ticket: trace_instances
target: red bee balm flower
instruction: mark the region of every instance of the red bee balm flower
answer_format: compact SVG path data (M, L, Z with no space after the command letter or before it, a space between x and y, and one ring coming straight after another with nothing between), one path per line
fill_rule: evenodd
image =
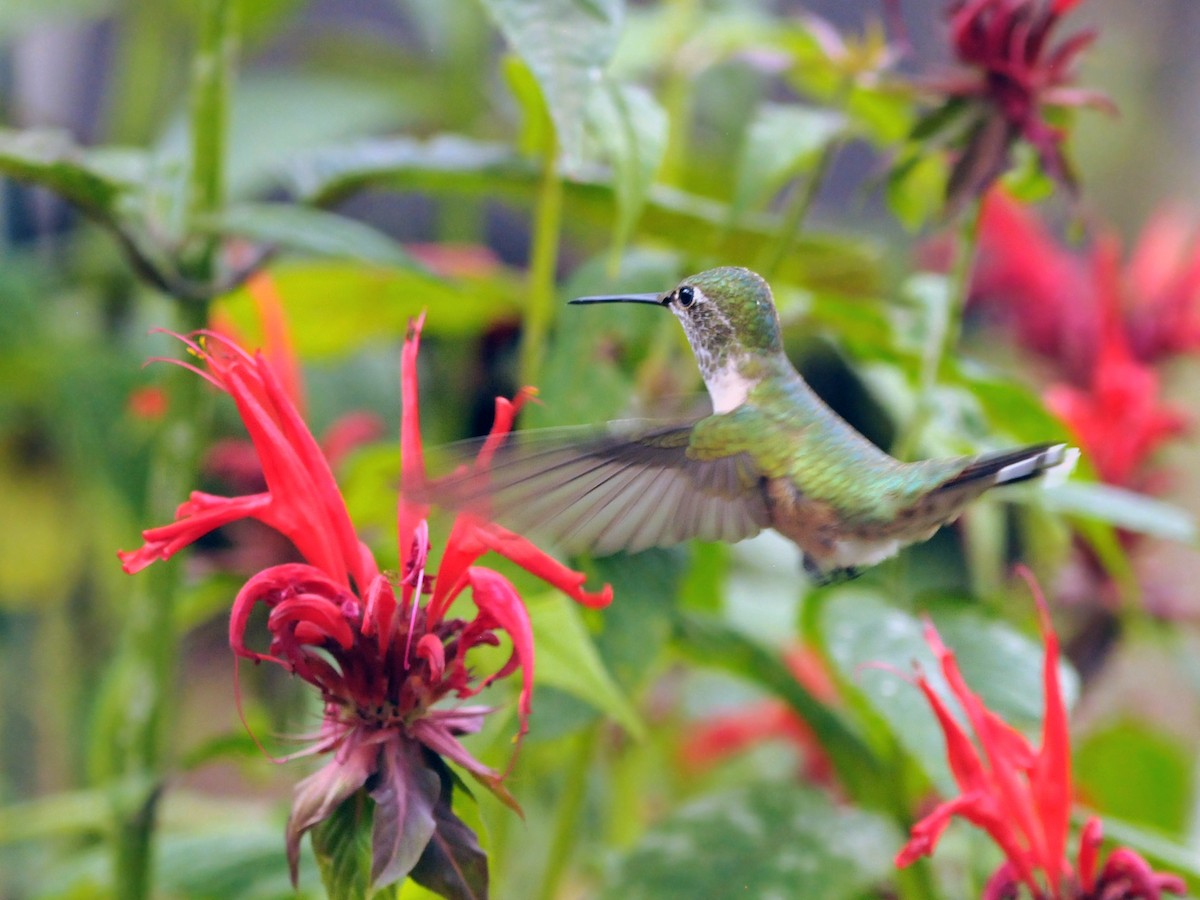
M952 174L948 193L952 205L968 195L979 195L1007 168L1009 146L1022 138L1036 150L1045 173L1068 186L1073 182L1061 145L1064 135L1044 118L1043 106L1112 106L1102 95L1070 86L1077 58L1096 37L1093 31L1079 33L1052 47L1051 34L1063 16L1081 0L953 0L947 11L954 54L965 67L961 72L928 82L928 86L947 97L949 105L972 99L979 104L962 156Z
M321 734L303 754L333 753L325 767L298 784L286 834L289 863L295 880L302 834L332 814L342 802L364 788L374 801L371 880L375 890L410 876L429 887L459 887L477 895L486 891L486 861L472 833L451 810L452 777L445 760L459 765L514 809L516 804L501 783L501 775L472 758L457 737L480 729L487 708L438 704L447 698L471 698L492 682L520 670L519 728L524 735L531 708L534 648L528 615L513 585L499 573L473 565L488 550L496 551L587 606L602 607L612 600L609 586L595 593L583 590L585 577L549 557L524 538L471 514L457 516L435 575L426 572L430 548L424 508L399 498L398 523L403 572L394 577L381 573L369 549L358 538L325 456L301 419L278 374L261 354L251 355L220 334L203 331L185 342L208 370L192 369L233 398L260 459L267 491L232 499L196 492L179 508L175 522L145 531L141 549L118 554L130 574L175 553L217 527L241 518L259 519L288 538L307 562L271 566L250 578L234 600L230 624L230 645L238 657L278 664L319 688L326 706ZM404 485L425 480L418 420L416 365L420 322L414 325L403 350L401 443ZM512 656L498 671L477 679L467 657L476 645L498 645L501 632L512 642ZM507 434L522 397L513 402L498 398L496 424L475 466L485 466L492 449ZM246 646L246 631L252 610L260 602L268 608L269 647L265 653ZM451 603L468 588L476 611L470 620L446 618Z
M1071 791L1070 748L1067 715L1058 675L1059 648L1044 597L1027 574L1037 605L1045 649L1043 666L1044 712L1041 746L1035 750L1023 735L990 710L965 684L953 653L942 642L933 624L926 625L926 639L936 656L951 691L965 713L976 743L921 672L916 683L927 699L945 736L949 765L962 794L938 806L912 827L910 839L894 860L900 868L934 851L939 838L953 816L960 816L987 832L1007 858L986 884L982 900L1015 900L1023 884L1037 900L1157 900L1163 892L1184 894L1185 886L1179 877L1154 873L1142 858L1126 847L1112 851L1100 872L1096 872L1102 824L1094 817L1083 828L1076 868L1066 860Z

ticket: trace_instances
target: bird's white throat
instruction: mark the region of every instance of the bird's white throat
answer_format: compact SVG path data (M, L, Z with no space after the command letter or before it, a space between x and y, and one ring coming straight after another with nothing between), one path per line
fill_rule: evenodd
M746 401L749 392L756 382L741 374L736 358L730 358L725 365L705 376L705 383L712 402L714 413L720 414L730 412Z

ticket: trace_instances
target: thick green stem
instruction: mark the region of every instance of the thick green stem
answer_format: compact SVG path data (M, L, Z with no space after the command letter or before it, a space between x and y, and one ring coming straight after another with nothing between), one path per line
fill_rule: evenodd
M152 865L157 809L168 768L168 738L178 647L175 610L181 579L181 560L158 563L138 578L131 601L111 689L114 714L107 722L114 786L114 883L116 896L125 900L140 900L153 894ZM193 64L190 113L191 163L188 185L188 215L193 219L218 211L224 201L225 165L229 95L236 43L233 0L210 0L206 9L197 55ZM171 406L150 469L146 514L153 523L170 521L178 504L195 485L199 454L207 431L207 400L201 379L182 369L172 374ZM202 238L180 264L186 277L207 284L215 277L217 238ZM209 304L179 296L177 306L184 332L207 326Z
M957 346L961 336L962 318L968 295L978 247L980 205L977 200L973 207L964 215L955 250L955 256L944 302L932 307L919 375L915 411L903 428L893 450L897 458L908 459L917 451L923 433L936 409L934 393L940 380L942 368Z
M776 239L766 251L765 258L759 267L760 273L769 281L776 273L793 248L815 200L842 145L842 141L831 141L822 149L815 165L804 184L794 194Z
M139 900L152 895L151 872L157 809L167 770L168 735L178 649L175 609L181 575L180 560L157 563L135 581L116 665L113 702L117 713L108 721L110 732L106 737L113 761L115 832L115 895L123 900ZM172 374L171 409L151 464L146 516L155 523L172 520L176 506L194 486L198 455L207 427L207 401L201 379L181 369ZM206 308L197 304L179 305L186 315L185 331L206 325Z
M556 279L562 212L563 192L562 183L557 170L558 143L551 137L543 152L543 170L534 217L528 280L528 295L524 319L519 364L519 379L522 384L536 384L537 378L544 352L544 346L553 316L556 293Z
M559 886L569 861L572 849L580 833L579 822L586 796L588 776L600 737L601 724L586 729L576 737L574 750L565 773L564 788L560 801L540 890L537 896L540 900L552 900L559 895Z
M237 46L236 5L232 0L210 0L203 22L198 51L193 63L191 97L189 114L190 124L191 154L188 187L188 217L194 221L221 211L225 198L225 176L230 97ZM215 262L219 239L215 236L207 236L199 239L182 264L185 276L206 283L215 276Z

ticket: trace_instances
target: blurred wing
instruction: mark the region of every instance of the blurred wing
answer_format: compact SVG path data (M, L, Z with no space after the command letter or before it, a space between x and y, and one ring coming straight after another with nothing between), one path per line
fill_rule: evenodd
M590 552L600 555L671 545L693 538L731 543L756 534L770 523L761 474L746 453L701 460L688 455L691 424L597 433L589 429L553 429L516 433L497 453L488 472L465 472L432 482L424 499L439 505L475 511L515 531L544 537L566 552Z

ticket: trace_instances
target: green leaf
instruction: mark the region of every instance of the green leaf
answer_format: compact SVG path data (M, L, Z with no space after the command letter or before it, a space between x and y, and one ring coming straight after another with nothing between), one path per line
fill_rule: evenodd
M614 594L613 605L602 614L603 630L595 640L601 655L619 683L631 691L643 687L648 672L652 670L670 634L678 596L688 557L686 548L656 548L634 554L618 554L593 561L591 576L594 580L611 584Z
M903 677L919 665L936 689L957 710L936 660L922 636L922 624L916 617L884 602L880 597L858 588L843 588L826 601L818 620L825 648L848 689L858 692L944 795L952 795L957 789L947 765L944 737L922 694ZM1044 648L1000 621L990 619L973 610L954 607L936 611L932 617L945 643L955 651L967 685L996 713L1015 727L1036 731L1040 726L1042 707L1041 667ZM1077 678L1065 663L1060 666L1060 678L1068 705L1077 692Z
M940 212L943 206L948 172L944 160L940 155L931 153L917 153L891 171L887 180L886 195L888 206L904 227L911 231L919 229Z
M538 169L504 145L478 142L458 136L444 135L423 141L407 138L373 141L308 153L297 159L290 170L292 183L311 204L325 206L368 187L403 191L450 192L532 204L539 181ZM727 204L655 183L648 191L646 207L634 230L694 256L698 247L711 245L714 259L754 258L776 239L778 216L747 213L731 230ZM807 288L847 296L878 296L881 289L881 254L879 248L860 239L807 233L798 238L779 270L779 279ZM564 224L587 237L612 225L615 194L609 175L588 170L564 184Z
M747 129L735 177L731 215L735 220L747 209L764 203L790 179L799 173L809 169L824 149L842 134L845 124L844 116L834 111L796 104L763 103Z
M591 133L602 147L614 170L617 213L613 230L613 253L618 255L628 240L647 199L647 194L665 154L668 134L668 120L665 112L648 91L636 85L620 84L607 80L593 93L587 108L587 122Z
M1100 483L1071 482L1047 488L1042 494L1046 506L1052 511L1099 520L1128 531L1193 545L1198 537L1195 516L1178 506L1132 491Z
M578 606L562 595L552 594L527 601L537 651L535 676L538 683L552 686L580 698L610 716L634 737L641 739L645 733L645 727L637 713L606 669L582 621Z
M332 212L287 203L244 203L226 207L220 212L199 221L198 225L223 236L235 235L259 242L278 245L299 251L338 258L351 259L378 266L411 269L421 272L427 271L397 243L382 232L366 224Z
M77 144L64 132L45 130L14 131L0 129L0 173L16 180L37 185L51 190L103 222L116 218L118 201L135 187L132 182L117 178L96 163L95 158ZM130 155L123 158L129 160L134 157Z
M1113 814L1133 823L1140 823L1158 828L1182 838L1191 813L1194 778L1194 760L1192 754L1165 734L1152 731L1146 724L1130 721L1121 721L1087 735L1076 748L1074 758L1074 779L1081 794L1106 815Z
M519 286L500 272L486 279L465 279L460 283L438 281L415 270L367 268L357 263L291 263L272 269L272 277L286 307L296 350L305 359L341 355L388 336L403 336L409 320L425 311L427 333L462 337L477 334L493 323L508 321L517 316ZM257 320L251 295L243 288L221 299L220 307L242 334L257 334ZM337 309L337 316L329 316L330 309Z
M835 712L815 697L799 682L778 653L769 650L716 620L687 613L680 619L676 644L693 663L723 670L761 686L785 702L806 721L816 734L820 744L830 755L840 780L857 799L865 799L877 791L880 774L878 761L869 747Z
M540 85L569 170L582 163L585 110L591 93L616 45L623 5L619 0L483 0L483 4L510 44L530 69Z
M685 805L645 835L641 842L621 862L600 896L623 900L716 897L793 897L808 900L849 900L866 895L868 888L889 878L891 859L902 842L894 826L885 819L850 807L835 807L822 793L788 783L761 783L733 791L704 797Z
M330 900L359 900L367 896L370 879L372 806L364 791L359 790L339 805L333 814L313 828L311 832L313 849L325 888Z

